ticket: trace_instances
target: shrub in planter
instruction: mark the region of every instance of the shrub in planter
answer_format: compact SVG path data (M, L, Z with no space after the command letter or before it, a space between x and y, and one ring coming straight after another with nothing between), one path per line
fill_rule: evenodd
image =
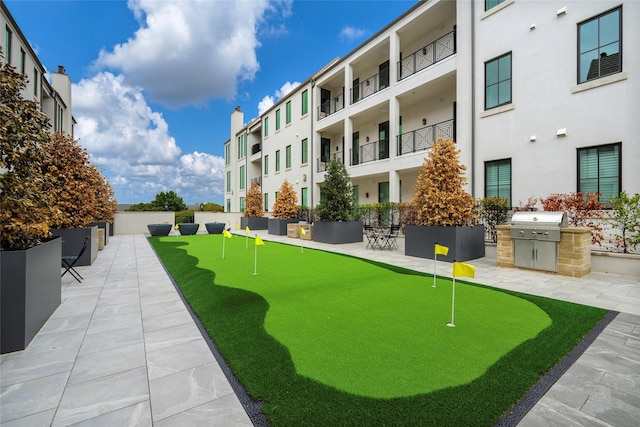
M61 302L61 258L60 239L50 239L48 222L59 214L50 191L51 183L41 174L40 166L49 154L41 148L48 140L48 120L40 110L37 102L22 99L22 94L26 86L26 76L17 72L9 64L1 64L0 69L0 284L0 326L0 353L24 349Z
M268 225L268 233L276 235L287 235L287 224L298 221L297 217L298 213L297 197L293 186L285 179L281 185L276 201L273 206L272 211L273 218L269 218Z
M635 249L640 243L640 194L636 194L630 198L626 191L622 191L619 196L612 197L612 204L611 221L619 231L617 238L617 246L623 250L623 253L628 253L630 249Z
M600 195L597 193L590 193L576 192L574 193L560 193L552 194L544 198L539 199L544 211L554 211L558 212L562 211L567 212L567 219L570 226L577 227L588 227L592 228L591 236L593 244L601 245L604 239L603 232L603 228L601 223L603 204L599 201Z
M259 185L254 181L245 196L245 206L244 217L241 218L241 226L244 230L247 226L251 229L260 230L268 229L268 218L264 217L265 211L263 205L263 196Z
M466 167L460 163L458 156L460 151L455 148L455 143L450 139L445 140L440 137L433 145L419 173L411 203L415 216L415 224L405 226L405 255L434 258L434 243L449 246L449 255L440 259L462 261L484 257L484 233L482 225L476 225L475 199L464 190L467 180L464 174Z
M355 202L350 178L343 163L338 158L332 158L327 166L325 180L321 188L320 201L315 211L320 221L314 221L313 240L326 243L350 243L363 241L363 229L361 221L351 221L354 214Z

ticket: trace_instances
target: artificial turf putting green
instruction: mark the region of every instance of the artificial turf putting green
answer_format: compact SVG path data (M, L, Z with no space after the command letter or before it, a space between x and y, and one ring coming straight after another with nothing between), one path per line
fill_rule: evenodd
M223 239L221 235L199 235L174 238L152 238L151 242L232 368L253 397L264 401L263 410L274 424L297 423L318 411L320 423L352 424L362 416L385 419L389 415L374 408L394 402L392 413L414 401L424 405L440 394L447 396L454 390L469 390L458 397L469 403L479 399L490 408L484 418L494 422L537 380L537 376L550 368L603 316L605 311L545 300L552 305L563 304L566 316L578 313L590 322L579 321L563 351L550 356L537 354L540 337L547 335L558 320L540 298L524 298L515 294L456 282L456 329L445 326L451 319L451 280L439 278L437 289L432 287L431 277L346 256L270 242L259 248L256 267L253 240L238 236L225 240L225 259L221 260ZM413 419L421 423L444 416L445 424L461 418L451 412L466 405L445 398L435 405L441 413ZM515 378L508 380L494 373L504 362ZM345 397L368 402L364 407L354 404L344 409ZM496 399L478 395L486 393L488 386L496 394L505 394ZM522 351L541 360L518 360ZM342 408L342 413L360 414L355 417L333 414ZM294 394L307 395L304 405Z

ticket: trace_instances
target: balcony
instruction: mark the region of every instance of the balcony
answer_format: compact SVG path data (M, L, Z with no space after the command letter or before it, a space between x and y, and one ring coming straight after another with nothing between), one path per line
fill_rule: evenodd
M428 44L414 52L397 63L398 69L398 81L399 81L433 65L453 55L456 53L456 30L454 26L453 31Z
M318 120L322 119L343 109L344 109L345 105L344 100L344 94L342 93L330 100L323 102L318 108Z
M253 182L257 183L258 186L262 187L262 177L251 178L251 184L255 183Z
M350 89L351 99L351 105L372 95L389 86L389 72L388 68L378 73L367 78Z
M449 120L401 134L397 138L397 156L416 152L429 149L439 136L446 139L450 138L455 141L455 119Z
M322 172L326 171L327 166L329 162L325 156L322 157L317 159L317 172ZM344 165L344 152L340 151L336 151L338 152L333 153L330 155L330 159L332 159L336 158L342 162Z
M360 146L355 149L349 149L350 166L366 163L389 158L389 145L388 140L384 140L371 142Z
M253 144L251 150L251 154L254 155L260 152L261 152L261 143L255 143L257 144Z

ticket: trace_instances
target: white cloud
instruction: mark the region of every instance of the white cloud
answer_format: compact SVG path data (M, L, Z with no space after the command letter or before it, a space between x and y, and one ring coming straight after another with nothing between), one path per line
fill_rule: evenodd
M151 201L158 191L174 190L189 203L211 200L217 195L223 194L223 183L224 159L198 151L180 156L181 152L174 138L170 135L168 125L161 114L152 110L144 98L140 88L128 86L121 75L116 76L106 71L73 85L74 115L76 120L75 135L90 154L93 162L106 170L111 184L119 197L129 201Z
M345 26L341 31L339 35L339 39L345 39L351 41L363 38L367 35L367 30L355 28L350 26Z
M281 88L276 90L274 96L268 95L263 98L258 104L258 115L262 114L270 108L279 100L286 96L298 86L300 85L300 82L290 82L288 81L282 85Z
M129 5L141 25L132 38L108 51L101 51L95 65L121 71L130 85L143 87L152 100L174 107L202 104L213 97L232 98L236 95L236 83L241 80L252 80L259 68L255 50L260 46L257 36L261 24L269 25L264 17L278 15L285 17L290 14L291 1L253 0L249 1L203 0L176 1L130 0Z

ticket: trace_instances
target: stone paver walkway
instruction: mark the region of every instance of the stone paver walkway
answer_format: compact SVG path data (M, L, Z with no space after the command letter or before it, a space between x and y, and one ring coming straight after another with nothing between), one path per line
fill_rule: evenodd
M249 426L251 421L163 268L143 235L114 236L91 267L79 267L85 279L81 285L68 276L63 277L62 304L25 351L0 356L0 426L128 425L133 426ZM521 421L519 426L637 426L640 418L640 277L593 273L581 280L532 271L495 267L495 260L482 259L470 262L478 267L474 281L497 287L605 308L621 312L579 359L553 386ZM420 271L433 272L433 261L404 256L403 239L399 239L400 250L374 251L365 249L365 243L342 245L326 245L309 241L304 245L371 259ZM257 232L263 239L299 244L299 240L269 235L265 232ZM451 264L437 262L438 275L450 275Z

